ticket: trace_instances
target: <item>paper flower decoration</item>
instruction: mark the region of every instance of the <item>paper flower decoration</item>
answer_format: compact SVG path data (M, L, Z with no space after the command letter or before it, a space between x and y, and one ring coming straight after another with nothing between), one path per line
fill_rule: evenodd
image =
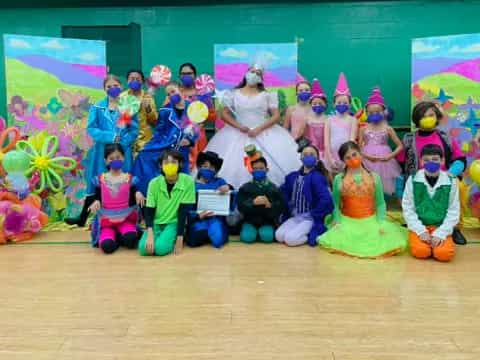
M118 120L118 126L121 127L131 124L132 117L139 112L141 103L139 99L135 96L126 94L120 97L118 106L121 114L120 118Z
M22 140L17 143L17 150L25 152L30 157L30 166L26 172L26 176L31 176L35 171L39 173L40 177L40 181L35 186L33 192L40 195L47 187L53 192L61 192L65 186L62 177L58 174L63 172L73 170L76 166L76 160L68 157L54 157L58 149L58 137L54 136L45 136L40 133L41 138L40 140L33 136L27 140ZM40 151L37 149L41 143Z

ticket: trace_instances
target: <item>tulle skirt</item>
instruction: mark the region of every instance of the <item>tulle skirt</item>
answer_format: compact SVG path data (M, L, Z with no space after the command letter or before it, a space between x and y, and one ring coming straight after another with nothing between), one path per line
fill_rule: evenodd
M299 169L301 165L300 156L297 151L297 145L290 133L280 126L276 125L262 132L255 138L251 138L246 134L228 125L218 131L208 144L206 150L218 153L220 157L224 159L223 165L219 175L237 189L245 183L251 180L251 175L244 166L245 146L253 143L267 160L269 169L268 178L279 187L283 183L286 175L295 170Z
M373 162L365 158L363 161L367 169L378 174L381 178L383 185L384 193L390 195L395 194L395 186L396 178L400 176L401 172L401 168L395 159L392 159L388 161L381 161ZM385 145L375 145L367 145L363 148L363 152L369 156L378 157L383 157L388 156L392 152L389 146Z

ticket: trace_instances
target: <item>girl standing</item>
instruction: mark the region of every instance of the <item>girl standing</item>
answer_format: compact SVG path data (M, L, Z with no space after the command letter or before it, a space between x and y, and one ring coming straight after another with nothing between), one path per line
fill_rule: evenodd
M304 134L308 116L311 114L312 110L309 104L309 101L311 97L311 89L310 84L306 81L302 81L297 83L296 87L297 101L297 105L289 106L286 111L284 123L284 128L290 131L290 133L295 140L296 141L300 139Z
M396 179L401 173L401 169L395 158L403 149L402 143L396 134L394 129L388 125L385 112L386 109L383 97L379 88L375 88L367 102L366 106L366 110L368 117L368 124L360 129L359 134L359 144L362 149L362 153L364 157L364 165L370 171L377 173L381 177L385 194L392 195L395 193L395 185ZM393 153L388 143L389 138L395 143L396 147Z

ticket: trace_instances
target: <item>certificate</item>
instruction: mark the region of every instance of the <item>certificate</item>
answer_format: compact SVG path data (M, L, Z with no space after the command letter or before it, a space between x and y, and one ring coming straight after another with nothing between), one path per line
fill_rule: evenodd
M219 216L226 216L230 214L230 192L225 194L221 194L214 190L198 190L197 213L201 213L205 211L210 211Z

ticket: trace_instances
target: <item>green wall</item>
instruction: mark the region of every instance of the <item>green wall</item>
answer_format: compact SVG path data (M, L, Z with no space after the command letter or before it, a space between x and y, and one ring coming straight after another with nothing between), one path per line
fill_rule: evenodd
M4 10L0 11L0 32L32 35L61 36L61 25L87 26L140 24L142 36L142 62L145 70L158 63L166 64L176 69L181 62L190 61L196 63L200 72L213 72L213 47L214 43L291 42L299 38L299 70L306 78L318 77L328 93L332 93L339 72L344 71L347 75L353 94L364 99L374 85L380 85L387 100L396 111L396 125L409 124L410 39L420 37L479 32L480 1L390 1L382 2L326 3L181 7L50 9ZM4 70L2 66L0 73L0 114L5 114ZM3 59L3 48L0 54Z

